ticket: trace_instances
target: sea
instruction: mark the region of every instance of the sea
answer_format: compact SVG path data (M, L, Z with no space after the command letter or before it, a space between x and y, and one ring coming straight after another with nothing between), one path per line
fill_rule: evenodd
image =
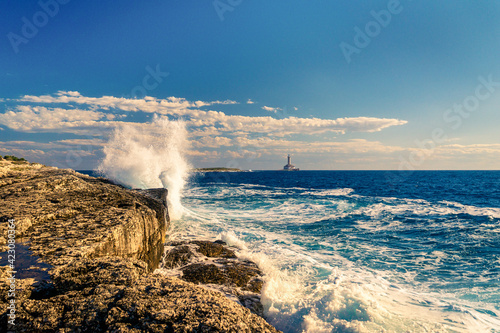
M238 248L240 256L255 261L265 273L262 300L267 321L284 332L500 332L500 171L297 171L255 171L194 173L188 179L182 198L184 213L180 219L172 222L172 239L187 239L192 238L221 239Z
M256 262L264 273L262 301L267 322L285 332L500 332L500 171L254 171L250 172L194 172L188 177L182 193L182 215L172 221L168 240L204 239L209 240L221 239L237 249L239 257Z
M171 220L168 240L204 239L209 240L221 239L237 249L238 257L254 261L265 274L261 300L267 322L286 333L305 332L445 332L500 333L500 171L264 171L242 172L193 172L186 158L189 146L188 131L182 122L156 117L152 122L140 128L125 124L114 131L103 150L105 156L94 173L131 188L168 188L168 203Z

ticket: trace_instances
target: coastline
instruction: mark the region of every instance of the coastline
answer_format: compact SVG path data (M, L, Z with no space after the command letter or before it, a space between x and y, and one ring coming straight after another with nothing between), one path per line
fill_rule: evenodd
M17 248L19 253L13 268L25 271L20 250L24 248L37 263L26 267L32 277L23 278L17 273L15 279L8 280L13 274L8 266L1 267L1 319L6 322L15 316L15 330L37 331L70 330L79 329L83 331L184 331L277 332L263 318L219 292L210 290L194 283L214 283L213 279L204 277L209 266L223 285L232 285L242 277L234 274L234 266L241 270L240 262L232 262L234 253L229 255L224 244L197 241L189 245L191 250L203 252L202 247L222 249L222 259L210 251L203 254L214 259L211 265L201 266L197 263L184 262L185 271L199 271L191 277L192 282L183 281L178 277L154 273L164 255L164 245L169 226L168 208L164 205L166 192L161 190L147 191L129 190L101 178L95 178L70 170L64 170L32 163L0 161L0 194L3 199L3 211L0 222L0 243L3 252L7 250L9 225L15 225L16 243L8 248ZM259 273L252 267L240 289L252 289L245 284L258 285ZM12 280L15 285L15 294L10 296L9 290ZM15 303L15 310L9 309L11 303ZM227 266L215 266L223 261ZM255 307L256 301L248 306ZM201 258L197 253L191 256Z

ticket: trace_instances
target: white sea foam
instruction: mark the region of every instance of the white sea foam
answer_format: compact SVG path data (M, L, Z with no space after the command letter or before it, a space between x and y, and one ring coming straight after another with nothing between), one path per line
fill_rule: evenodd
M166 118L155 117L151 123L143 124L141 126L123 123L115 129L104 149L105 156L96 170L106 177L120 184L134 188L152 188L163 187L168 189L168 196L169 214L172 219L179 219L184 211L181 202L182 193L188 173L189 167L184 157L184 153L187 148L187 134L184 123L180 121L170 121Z
M440 203L458 211L461 213L463 213L475 216L486 216L497 219L500 218L500 208L483 207L479 207L468 205L464 205L459 203L446 201L441 201Z
M233 246L239 248L240 250L247 251L248 249L244 241L240 240L232 230L228 231L225 231L219 235L222 241L226 242L229 246Z
M267 250L262 251L240 250L239 256L256 262L265 274L265 282L262 294L262 300L268 320L274 325L285 332L368 332L379 331L398 332L413 328L412 332L444 332L444 324L432 324L439 319L420 309L418 305L412 305L408 296L400 293L402 288L389 286L388 282L369 273L356 270L352 265L346 264L341 271L317 260L302 252L291 251L288 247L269 246ZM327 278L318 278L318 273L323 272L320 276L327 274ZM401 307L401 303L409 311L405 314ZM415 313L416 308L421 314L413 316L408 314Z
M308 191L301 193L301 195L305 195L320 196L320 197L327 196L346 196L354 192L354 189L350 188L341 188L337 189L321 190L312 191Z
M500 209L496 208L471 206L453 202L443 201L436 203L429 202L425 200L418 199L374 198L380 201L351 212L354 214L363 214L375 218L379 218L386 214L405 216L409 215L418 216L427 216L431 215L438 216L465 214L473 216L484 216L497 219L500 218Z
M239 249L238 256L255 261L265 274L262 301L267 319L278 328L286 332L484 332L500 326L498 309L485 303L468 302L463 299L471 290L440 292L432 288L432 284L443 282L430 277L428 281L418 280L419 270L376 269L365 266L363 256L369 253L377 253L384 258L369 260L393 267L418 266L422 270L432 271L444 260L461 261L455 254L434 250L425 256L408 258L393 248L378 244L358 242L356 234L363 230L370 231L411 230L411 226L400 221L398 217L424 218L429 215L440 216L467 214L477 216L495 216L495 209L468 206L447 202L434 203L423 200L358 196L346 189L328 190L296 189L297 193L305 190L311 194L282 197L291 189L244 185L227 187L214 185L209 188L197 187L188 190L190 202L188 212L179 223L183 225L178 229L181 234L209 239L220 238ZM320 227L326 223L332 227L343 219L350 221L341 227L341 238L313 237L301 228ZM454 229L462 228L462 220L448 221L448 227ZM428 228L439 228L439 223L426 219ZM340 251L354 253L354 260L344 257ZM491 295L495 293L478 289L477 294ZM486 228L495 228L495 223L491 222ZM251 206L256 200L259 205Z

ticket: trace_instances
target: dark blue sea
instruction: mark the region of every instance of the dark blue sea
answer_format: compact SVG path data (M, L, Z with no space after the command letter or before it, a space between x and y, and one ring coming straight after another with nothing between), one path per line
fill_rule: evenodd
M255 261L266 275L262 299L268 321L284 332L500 332L500 171L426 171L404 172L370 171L256 171L228 173L195 173L190 177L182 198L184 213L182 218L173 222L172 238L219 238L239 248L239 255Z

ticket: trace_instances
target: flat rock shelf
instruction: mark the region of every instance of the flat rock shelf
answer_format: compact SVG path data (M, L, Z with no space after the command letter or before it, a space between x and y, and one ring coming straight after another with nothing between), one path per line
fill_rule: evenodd
M200 241L164 246L170 222L166 205L166 189L156 189L143 191L126 189L101 178L90 177L71 170L64 170L28 162L1 160L0 165L0 196L2 203L0 218L0 263L5 264L10 220L15 221L17 255L15 265L23 272L16 272L15 297L9 296L11 268L0 265L0 332L6 331L10 302L15 299L15 332L279 332L263 319L259 297L262 283L260 270L252 263L238 260L230 248L217 242ZM182 274L159 274L154 271L161 263ZM197 284L220 285L218 290L203 288ZM210 257L203 265L194 258Z

